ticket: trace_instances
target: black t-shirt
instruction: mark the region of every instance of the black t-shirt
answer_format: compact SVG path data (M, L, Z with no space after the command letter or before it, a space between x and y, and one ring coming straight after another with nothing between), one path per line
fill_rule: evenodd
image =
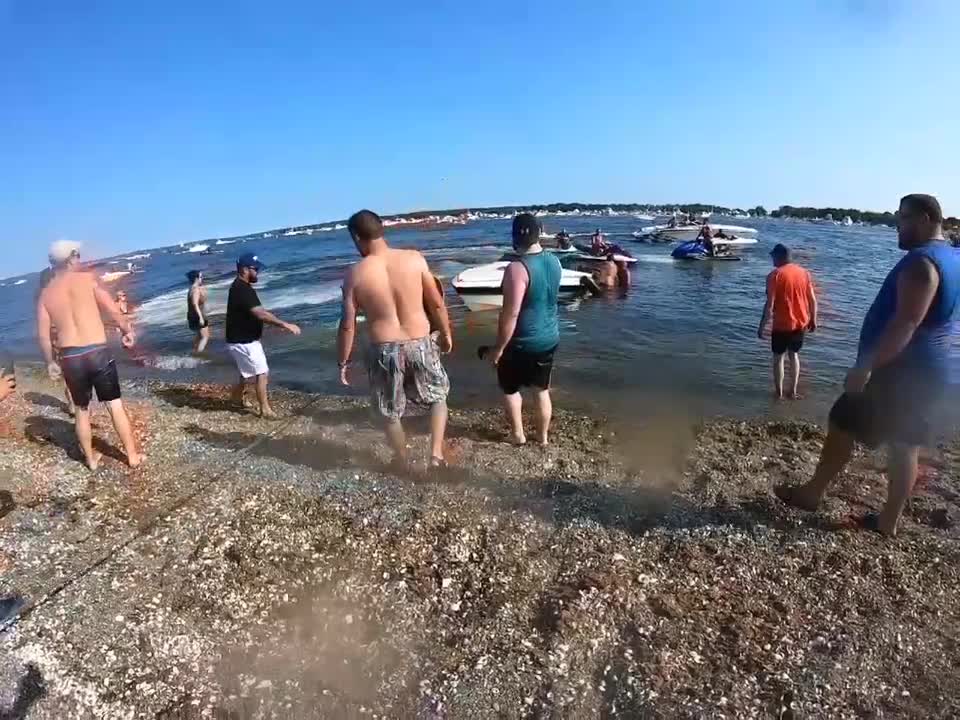
M238 277L231 286L229 291L226 318L226 339L228 343L244 344L260 340L263 332L263 322L250 311L261 305L258 295L252 286Z

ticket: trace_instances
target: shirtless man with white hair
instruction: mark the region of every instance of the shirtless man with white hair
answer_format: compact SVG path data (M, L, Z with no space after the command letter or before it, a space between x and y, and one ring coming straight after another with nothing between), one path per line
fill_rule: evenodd
M59 240L50 247L49 258L55 274L40 294L37 305L38 339L51 377L55 379L63 375L76 407L75 428L86 463L92 471L98 468L102 454L94 451L89 406L94 390L99 401L106 405L131 467L138 467L144 458L137 448L130 422L122 402L116 364L106 344L107 340L101 312L106 312L122 332L122 344L128 348L134 345L135 339L128 317L122 313L109 293L99 285L95 275L85 270L80 262L80 243ZM51 336L53 326L57 330L61 352L60 364L55 361Z

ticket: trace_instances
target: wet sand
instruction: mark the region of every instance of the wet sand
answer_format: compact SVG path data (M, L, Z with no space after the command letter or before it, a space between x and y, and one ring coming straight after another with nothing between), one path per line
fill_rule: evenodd
M890 541L854 528L850 517L879 507L884 491L881 456L861 454L818 515L785 508L770 493L775 483L810 476L823 435L808 423L717 421L688 429L614 428L604 420L558 412L551 449L508 447L499 415L484 410L451 409L448 470L440 475L392 475L385 444L359 399L275 393L281 422L268 422L232 408L222 386L129 385L129 406L150 461L135 472L123 467L105 410L96 411L96 432L107 459L95 475L84 468L53 384L27 376L17 397L0 408L0 591L15 622L0 633L0 715L26 718L637 717L956 717L960 710L960 445L948 445L930 454L899 539ZM414 456L426 457L425 421L415 421Z

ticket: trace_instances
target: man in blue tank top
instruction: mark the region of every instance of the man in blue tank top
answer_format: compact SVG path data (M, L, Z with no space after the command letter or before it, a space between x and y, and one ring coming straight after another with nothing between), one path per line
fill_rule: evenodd
M511 442L520 446L526 442L522 421L522 406L521 387L533 387L535 391L536 417L538 439L542 446L547 446L552 410L550 387L554 355L559 342L558 299L562 268L554 254L545 252L540 244L541 226L536 217L527 212L514 217L512 232L513 247L520 257L506 268L502 284L503 304L499 319L497 343L490 352L490 359L497 369L498 383L504 395L504 406L511 428Z
M884 443L888 449L888 497L882 512L865 516L864 526L894 537L902 511L917 478L919 449L930 444L943 413L949 380L949 349L960 307L960 253L943 241L942 210L937 200L929 195L914 194L902 198L898 214L899 247L908 252L889 273L863 322L856 364L847 374L845 391L832 408L828 433L814 478L800 487L777 487L779 498L803 509L816 510L831 482L844 470L857 441L874 448Z

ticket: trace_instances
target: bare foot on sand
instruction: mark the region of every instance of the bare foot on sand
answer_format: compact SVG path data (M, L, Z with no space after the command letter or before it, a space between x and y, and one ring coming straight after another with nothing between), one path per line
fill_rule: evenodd
M128 456L128 465L131 469L135 469L141 466L146 459L146 455L142 453L138 453L133 455Z
M520 435L518 436L512 434L508 436L508 442L515 446L523 446L527 443L525 435Z
M892 527L884 521L882 513L868 513L860 519L859 524L863 529L875 532L885 537L892 538L897 537L897 527L895 523Z
M102 453L94 451L91 457L87 458L86 463L88 467L91 471L96 471L99 467L100 462L102 459Z
M814 511L818 510L820 498L815 496L806 489L806 486L778 485L774 490L775 495L783 502L797 508L808 511Z
M549 447L549 438L547 437L543 437L539 439L539 443L542 448L546 448Z
M803 396L798 392L791 392L786 395L787 399L792 400L798 400L802 399Z
M261 419L272 420L277 420L281 418L276 412L271 409L265 411L261 410L260 415Z

